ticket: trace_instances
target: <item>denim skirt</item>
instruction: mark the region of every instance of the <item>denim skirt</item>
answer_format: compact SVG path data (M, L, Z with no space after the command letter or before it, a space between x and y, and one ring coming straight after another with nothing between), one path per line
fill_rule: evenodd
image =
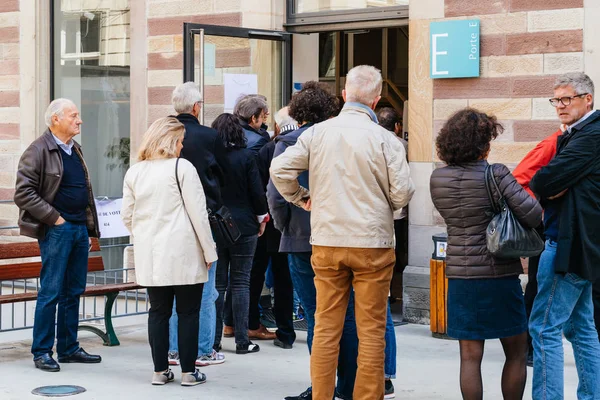
M460 340L482 340L508 337L520 334L527 330L527 319L523 293L519 278L517 275L508 277L483 279L448 279L447 318L448 336Z

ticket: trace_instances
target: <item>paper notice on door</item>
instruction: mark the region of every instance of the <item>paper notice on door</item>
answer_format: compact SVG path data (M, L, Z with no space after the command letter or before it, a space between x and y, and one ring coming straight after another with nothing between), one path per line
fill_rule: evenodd
M100 232L102 238L110 238L130 236L130 233L124 225L122 221L120 213L121 212L122 198L116 199L107 199L95 200Z
M251 94L258 94L258 82L256 74L223 74L224 86L224 112L232 113L235 105L237 101L241 96Z

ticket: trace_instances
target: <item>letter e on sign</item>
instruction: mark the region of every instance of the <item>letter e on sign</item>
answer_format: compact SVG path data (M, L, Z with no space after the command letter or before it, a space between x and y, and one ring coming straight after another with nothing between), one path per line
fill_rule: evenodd
M480 27L479 20L460 20L456 21L430 22L430 75L431 79L448 78L479 77L480 39Z

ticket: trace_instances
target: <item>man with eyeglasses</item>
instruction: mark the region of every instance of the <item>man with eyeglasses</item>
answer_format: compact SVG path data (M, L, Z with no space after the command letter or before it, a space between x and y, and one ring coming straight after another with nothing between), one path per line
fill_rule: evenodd
M558 137L555 157L535 174L530 183L530 187L545 208L544 220L546 243L538 265L538 291L534 302L529 325L533 343L534 354L533 399L564 399L564 356L562 342L562 334L572 343L579 377L578 399L598 399L600 391L600 345L594 322L594 310L592 298L592 283L600 277L600 206L600 111L593 111L594 84L588 76L582 73L571 73L559 77L554 86L554 96L549 102L555 107L560 121L565 127L564 133Z

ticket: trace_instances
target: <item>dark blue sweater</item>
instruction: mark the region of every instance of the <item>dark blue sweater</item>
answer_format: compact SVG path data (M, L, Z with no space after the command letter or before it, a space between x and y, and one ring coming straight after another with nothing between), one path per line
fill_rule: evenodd
M86 224L86 209L89 204L87 184L84 169L80 158L73 149L70 156L60 148L59 149L63 162L63 174L58 192L55 197L52 205L66 221L79 224Z

